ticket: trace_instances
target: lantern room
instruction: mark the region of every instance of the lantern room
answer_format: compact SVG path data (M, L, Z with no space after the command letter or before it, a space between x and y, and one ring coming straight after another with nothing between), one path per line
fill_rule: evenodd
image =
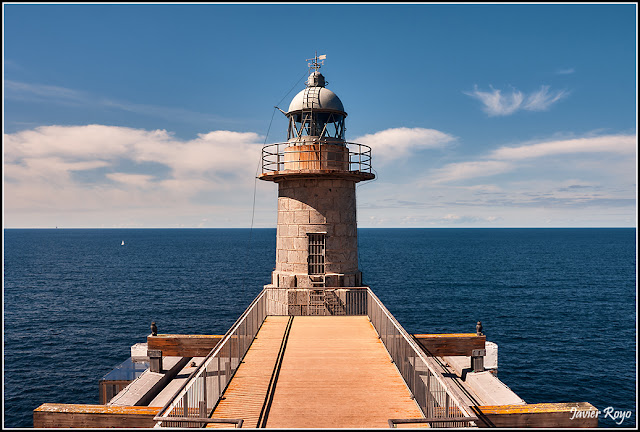
M347 115L341 101L335 93L325 87L326 81L323 75L317 70L310 74L306 84L306 88L297 94L293 99L286 114L289 119L288 141L294 143L301 143L311 141L320 141L336 143L344 142L345 136L345 119Z

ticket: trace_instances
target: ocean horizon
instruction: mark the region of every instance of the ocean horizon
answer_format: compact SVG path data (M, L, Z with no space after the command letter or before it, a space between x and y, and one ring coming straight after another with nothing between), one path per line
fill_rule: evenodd
M636 424L636 269L636 228L358 228L359 263L365 285L370 287L409 333L445 333L474 332L477 320L482 322L488 340L498 344L498 378L528 403L559 402L590 402L600 410L600 427L629 427ZM275 262L276 229L270 228L4 228L4 428L32 427L32 411L43 403L98 404L98 380L129 357L131 345L146 341L151 321L155 321L161 333L224 334L270 279ZM605 412L632 412L620 424Z

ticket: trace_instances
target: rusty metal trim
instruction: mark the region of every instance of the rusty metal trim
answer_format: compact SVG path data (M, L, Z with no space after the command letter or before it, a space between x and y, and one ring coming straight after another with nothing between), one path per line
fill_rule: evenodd
M402 419L388 419L388 423L390 428L395 428L395 425L400 424L426 423L438 423L461 422L473 422L478 420L478 418L474 416L467 417L460 417L438 418L424 418Z
M235 428L242 428L243 423L244 419L220 419L208 418L186 417L154 417L153 420L160 422L180 422L203 423L215 423L236 424Z

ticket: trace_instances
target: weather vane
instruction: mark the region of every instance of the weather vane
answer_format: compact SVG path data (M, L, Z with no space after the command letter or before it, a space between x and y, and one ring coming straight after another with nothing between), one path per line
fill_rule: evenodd
M305 60L312 63L308 63L309 69L315 69L317 72L324 63L325 58L326 60L326 55L322 55L318 56L316 50L315 55L315 57L310 59ZM319 60L323 60L320 63Z

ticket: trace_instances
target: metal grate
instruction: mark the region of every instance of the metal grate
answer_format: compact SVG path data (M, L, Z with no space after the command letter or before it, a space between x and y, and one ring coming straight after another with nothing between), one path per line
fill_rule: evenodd
M308 314L317 316L318 315L326 315L325 300L325 289L313 290L313 289L309 291L309 307Z
M325 275L325 257L326 233L309 233L309 243L308 266L308 273L310 276L315 275Z

